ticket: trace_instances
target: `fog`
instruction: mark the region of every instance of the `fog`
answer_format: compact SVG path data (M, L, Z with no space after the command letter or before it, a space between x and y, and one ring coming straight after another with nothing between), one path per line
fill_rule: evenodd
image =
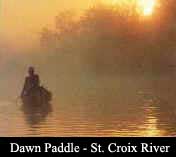
M61 102L67 103L72 102L72 104L86 101L91 98L91 102L107 103L105 101L114 103L118 100L124 102L128 99L133 99L134 103L138 91L142 88L153 86L152 80L167 76L171 79L175 74L175 40L176 36L175 19L174 15L176 14L175 10L170 8L173 1L168 1L168 5L164 4L159 8L151 18L147 19L142 19L134 10L122 9L108 5L101 4L87 9L80 14L72 10L59 12L57 16L53 19L54 26L45 25L35 36L35 40L31 40L29 45L25 43L23 46L23 39L17 44L22 43L19 47L13 42L4 38L0 40L0 70L1 74L0 79L0 84L1 88L0 95L1 99L7 100L8 99L12 100L19 96L28 67L31 65L35 67L40 76L42 84L52 91L55 99ZM128 90L128 95L125 94Z

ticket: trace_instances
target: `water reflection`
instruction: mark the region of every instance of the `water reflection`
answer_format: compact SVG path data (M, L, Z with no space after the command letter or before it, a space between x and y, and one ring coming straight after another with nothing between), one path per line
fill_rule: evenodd
M145 116L144 121L142 125L140 125L138 129L140 130L138 135L141 136L155 136L153 137L160 136L175 136L176 134L176 123L175 125L176 118L175 111L175 107L167 103L167 102L160 98L156 98L155 96L155 98L145 101L142 106L144 113ZM171 100L169 101L173 101L175 100Z
M39 124L45 121L45 120L49 114L50 113L52 112L52 105L50 103L38 104L32 103L30 104L22 104L22 107L21 108L24 114L24 117L27 123L31 128L35 128L39 127Z
M159 124L159 117L160 119L158 111L159 109L155 104L151 103L147 105L144 105L144 111L145 119L143 125L139 126L139 131L140 129L139 134L141 136L164 136L166 133L166 131L160 128L159 127L158 122Z
M136 79L129 82L128 81L120 82L118 87L113 87L108 84L105 90L95 89L95 92L86 95L82 101L78 95L77 102L76 103L66 95L68 102L61 101L63 97L56 93L55 98L52 102L52 105L48 103L41 105L33 103L25 104L21 106L9 103L0 102L0 135L3 136L77 136L176 136L176 108L175 104L176 100L175 95L176 89L173 85L175 81L170 83L170 81L161 80L144 81L144 83L141 83ZM59 97L59 102L55 99ZM137 80L136 84L133 82Z
M176 136L176 123L175 125L176 118L175 114L171 110L175 110L161 103L157 103L150 101L146 102L142 102L138 104L125 106L125 105L118 104L109 106L109 107L113 108L113 112L106 110L106 111L99 106L96 111L96 106L91 105L87 106L83 104L79 105L72 106L64 104L52 103L55 105L47 104L39 106L33 104L23 105L21 106L21 110L19 110L18 106L0 106L1 110L0 115L1 120L0 127L1 127L0 134L2 136Z

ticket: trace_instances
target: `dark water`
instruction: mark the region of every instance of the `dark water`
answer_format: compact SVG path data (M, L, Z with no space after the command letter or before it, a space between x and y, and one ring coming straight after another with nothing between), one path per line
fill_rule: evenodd
M155 77L147 81L144 79L121 79L124 81L111 81L111 83L102 83L100 87L96 86L87 92L87 96L82 98L79 95L77 101L73 101L68 99L68 103L60 101L59 95L55 95L58 99L54 98L50 105L44 107L26 106L27 107L21 105L20 101L5 101L0 103L0 136L176 136L176 85L173 78L163 77Z

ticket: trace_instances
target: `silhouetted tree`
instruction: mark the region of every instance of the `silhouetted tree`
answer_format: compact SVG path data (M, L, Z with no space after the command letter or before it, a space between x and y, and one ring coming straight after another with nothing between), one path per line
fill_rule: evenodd
M167 72L169 64L173 64L174 52L176 48L174 42L176 38L175 17L176 12L173 7L174 1L170 0L166 2L162 2L151 19L146 19L142 18L136 8L136 3L127 4L126 7L101 5L90 8L78 17L69 12L59 14L56 18L56 27L54 31L45 30L43 33L44 39L47 39L44 45L55 45L53 47L57 53L69 53L73 56L77 56L84 63L81 65L87 65L90 71L100 74L138 73L147 72L150 74Z

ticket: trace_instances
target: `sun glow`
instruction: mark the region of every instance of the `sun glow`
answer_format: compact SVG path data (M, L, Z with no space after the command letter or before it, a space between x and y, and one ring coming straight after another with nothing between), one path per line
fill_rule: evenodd
M135 5L137 7L137 11L143 16L151 16L155 10L155 8L158 2L157 1L159 0L105 0L105 2L113 5L117 5L120 4L120 6L126 6Z
M156 0L138 0L138 3L139 7L141 10L144 16L150 16L154 11L156 4Z

